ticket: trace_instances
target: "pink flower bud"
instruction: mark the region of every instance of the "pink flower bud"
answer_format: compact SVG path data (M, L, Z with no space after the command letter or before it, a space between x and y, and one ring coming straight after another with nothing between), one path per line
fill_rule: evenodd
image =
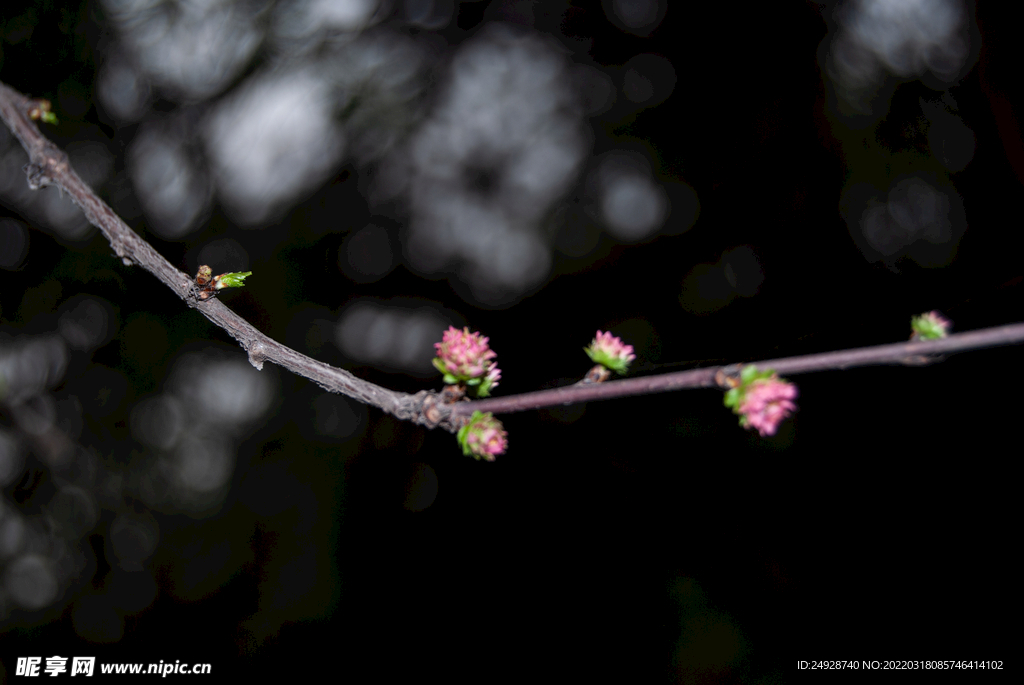
M598 330L595 338L589 347L583 349L593 361L621 374L625 374L630 362L637 357L633 354L634 348L630 345L625 345L620 338L614 336L609 332L603 332Z
M501 377L501 371L493 362L487 374L485 382L488 388L492 389L498 385L498 381Z
M443 335L442 342L433 344L437 350L437 356L432 363L444 374L446 383L462 382L489 377L494 372L493 378L495 382L500 375L492 361L496 354L488 346L488 338L476 333L470 333L468 327L461 331L451 326Z
M459 430L457 437L465 455L494 462L496 455L505 453L507 446L507 433L503 429L501 422L490 413L482 413L476 410L471 417L469 422Z
M775 434L780 423L796 409L796 405L791 401L797 397L797 388L793 384L775 377L754 380L746 389L738 408L744 426L756 428L762 437Z
M912 330L911 340L933 340L946 337L952 325L951 321L942 316L938 311L932 311L913 318L911 322Z

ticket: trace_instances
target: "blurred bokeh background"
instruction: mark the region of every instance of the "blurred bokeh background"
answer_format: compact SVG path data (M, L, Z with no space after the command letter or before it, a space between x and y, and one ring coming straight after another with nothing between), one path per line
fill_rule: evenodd
M387 387L410 392L441 386L429 359L446 326L467 326L489 336L503 374L497 395L574 383L589 369L582 349L601 328L637 348L636 375L907 339L910 316L937 308L963 330L1022 320L1019 200L1024 173L1015 37L1003 7L948 0L752 3L393 0L8 0L0 9L0 81L51 102L60 124L41 126L115 212L181 270L253 271L245 287L222 299L272 338ZM541 668L564 679L696 683L781 683L797 678L796 659L1007 659L1008 634L995 618L1010 594L1011 460L1020 401L1007 375L1020 356L1015 348L959 355L933 367L868 369L798 377L800 412L769 439L742 430L711 389L503 416L511 449L493 465L463 458L452 435L407 425L270 365L256 372L235 343L140 269L126 267L58 189L29 190L22 169L27 156L5 128L0 140L0 670L12 675L16 656L95 655L102 661L207 661L217 673L253 668L298 672L319 663L346 679L371 669L383 677L488 681Z

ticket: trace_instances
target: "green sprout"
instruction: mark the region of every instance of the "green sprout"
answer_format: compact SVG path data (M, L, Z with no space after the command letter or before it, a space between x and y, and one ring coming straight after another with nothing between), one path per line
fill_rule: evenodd
M37 101L36 105L29 110L29 117L33 120L39 120L54 125L58 124L57 117L51 111L51 104L48 100L42 99Z
M243 287L245 279L253 273L250 271L248 272L232 272L219 275L214 277L214 288L218 290L227 287Z
M217 296L220 290L229 287L243 287L245 279L253 272L232 272L210 277L213 270L207 265L201 265L196 275L194 292L198 300L204 301Z

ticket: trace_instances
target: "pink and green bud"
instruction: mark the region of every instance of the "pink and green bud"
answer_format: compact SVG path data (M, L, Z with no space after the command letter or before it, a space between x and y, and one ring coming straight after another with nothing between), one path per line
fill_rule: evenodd
M631 345L624 345L621 339L612 335L611 333L598 330L595 338L589 347L583 349L592 361L616 372L621 375L626 373L629 363L635 359L634 350Z
M724 403L740 416L740 424L745 428L756 428L762 437L775 434L780 423L788 417L797 407L793 401L798 395L796 385L778 377L772 370L758 371L754 365L748 365L742 370L738 384L726 393Z
M448 384L464 383L471 386L479 386L478 395L485 396L491 388L495 387L500 376L500 372L492 360L497 354L488 347L488 338L476 333L470 333L468 327L460 331L452 326L443 335L442 343L434 343L438 355L433 360L434 365L444 376L444 382ZM480 395L481 390L485 395Z
M911 340L933 340L946 337L951 326L951 322L942 316L936 311L932 311L912 318L911 324L912 330Z
M477 396L481 398L489 396L492 389L497 386L501 375L500 369L492 362L491 366L487 374L481 381L477 388Z
M507 449L507 434L500 421L491 414L474 411L469 422L458 431L457 438L459 443L463 450L464 455L473 457L478 460L494 461L497 455L503 454Z

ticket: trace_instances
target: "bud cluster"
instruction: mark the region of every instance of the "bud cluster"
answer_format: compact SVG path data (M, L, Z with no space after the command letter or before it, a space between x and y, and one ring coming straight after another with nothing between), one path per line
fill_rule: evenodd
M496 456L504 453L507 448L507 434L500 421L490 413L482 413L476 410L470 418L469 422L458 431L457 438L459 443L463 450L464 455L473 457L478 460L494 461Z
M912 317L911 325L912 331L911 340L933 340L946 337L951 326L951 322L936 311L931 311L918 316Z
M778 377L773 370L758 371L754 365L748 365L742 370L738 380L731 380L728 384L733 386L725 395L724 404L740 416L740 424L745 428L756 428L762 437L775 434L780 423L790 415L797 407L793 401L798 395L796 385Z
M632 346L623 344L622 340L608 332L598 331L590 346L583 349L592 361L621 375L626 373L629 365L636 357Z
M470 333L468 326L461 331L452 326L443 335L442 342L434 344L438 354L433 360L434 366L442 373L446 384L462 384L475 388L477 397L487 397L492 389L496 387L501 376L501 372L493 360L497 354L488 347L489 338L476 333Z

